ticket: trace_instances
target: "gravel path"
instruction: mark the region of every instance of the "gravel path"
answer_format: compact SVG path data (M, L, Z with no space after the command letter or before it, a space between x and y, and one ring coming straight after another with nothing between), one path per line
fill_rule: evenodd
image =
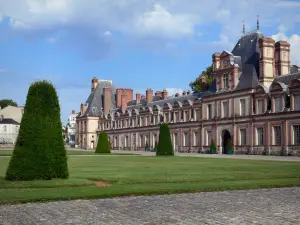
M240 191L213 192L189 194L180 194L156 196L151 196L129 197L108 199L92 200L63 201L44 203L35 203L16 205L4 205L0 206L0 224L6 225L27 224L45 224L50 225L76 224L81 225L86 224L101 225L119 224L130 225L165 225L184 224L188 225L203 224L207 224L216 225L220 224L233 225L259 224L268 225L285 225L289 224L300 225L300 188L282 188L280 189L263 189Z

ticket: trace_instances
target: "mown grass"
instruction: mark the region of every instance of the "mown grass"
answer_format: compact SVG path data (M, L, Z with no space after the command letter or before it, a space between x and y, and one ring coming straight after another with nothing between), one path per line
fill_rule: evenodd
M70 155L68 158L68 164L71 177L67 180L35 181L9 182L4 179L6 169L9 161L9 157L4 157L0 158L0 204L21 202L55 200L86 198L99 198L128 195L159 194L183 192L209 191L226 190L248 189L270 187L277 187L300 186L300 162L291 162L227 159L206 158L192 157L173 157L115 156L96 157L74 156ZM113 185L110 187L98 187L94 184L98 181L103 181Z
M115 153L103 154L99 154L91 151L79 150L66 150L68 156L69 155L138 155L140 154L128 153ZM13 151L14 150L0 150L0 156L11 156Z

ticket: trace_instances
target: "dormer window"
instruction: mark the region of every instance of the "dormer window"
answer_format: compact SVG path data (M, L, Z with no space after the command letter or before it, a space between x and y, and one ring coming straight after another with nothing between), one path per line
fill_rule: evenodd
M223 87L224 89L228 89L228 85L229 87L228 82L228 74L224 74L223 77Z
M275 109L276 111L274 112L281 112L282 110L282 99L279 97L278 96L275 100Z
M295 95L294 98L294 110L300 110L300 95Z

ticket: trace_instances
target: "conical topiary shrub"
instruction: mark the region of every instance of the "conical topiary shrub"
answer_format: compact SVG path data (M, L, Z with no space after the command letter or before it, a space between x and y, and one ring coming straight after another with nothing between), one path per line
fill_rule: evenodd
M231 140L229 140L226 147L227 149L227 154L233 154L233 150Z
M210 146L210 150L209 153L212 154L216 154L216 147L213 139L212 138Z
M101 132L99 135L98 141L95 153L111 153L110 149L110 145L107 134L106 132Z
M51 83L44 81L39 81L32 84L29 89L27 97L18 137L16 143L6 174L6 180L30 180L41 179L48 180L54 178L68 178L68 172L66 151L64 147L64 142L62 132L62 124L60 118L60 107L56 90Z
M158 148L156 154L158 156L164 155L165 156L170 156L174 155L174 152L172 144L171 139L170 131L167 123L164 123L160 125L160 130L159 137Z

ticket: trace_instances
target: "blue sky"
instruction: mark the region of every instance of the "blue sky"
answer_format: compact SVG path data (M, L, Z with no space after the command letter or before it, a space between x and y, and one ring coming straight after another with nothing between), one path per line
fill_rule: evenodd
M60 100L62 117L64 123L72 109L79 110L80 103L85 101L90 91L91 79L95 76L101 79L111 79L117 87L133 88L137 92L144 93L149 86L155 91L167 88L170 94L180 91L189 89L188 83L197 77L211 62L211 56L215 51L231 50L241 35L243 19L245 21L246 31L256 29L256 15L260 14L260 29L265 36L271 36L277 40L281 39L290 41L292 47L292 64L300 64L300 43L300 1L267 0L263 2L259 0L246 0L232 1L213 0L207 1L183 0L91 0L87 1L77 0L0 0L0 47L1 51L0 60L0 98L10 98L15 100L21 105L25 104L26 96L30 83L40 79L46 79L52 81L57 88Z

